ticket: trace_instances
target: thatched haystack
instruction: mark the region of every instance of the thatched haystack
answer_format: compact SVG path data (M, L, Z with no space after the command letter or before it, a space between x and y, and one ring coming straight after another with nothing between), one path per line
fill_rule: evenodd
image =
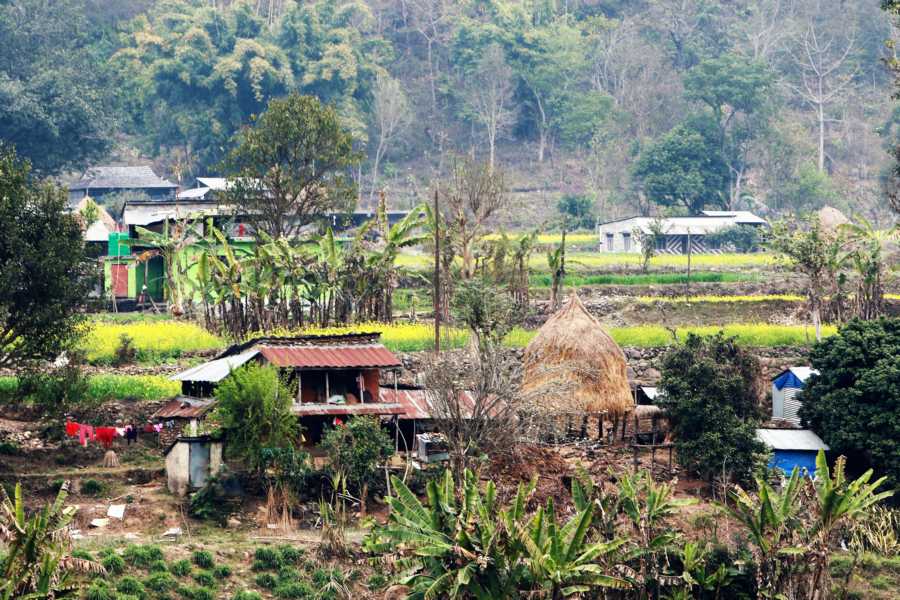
M593 316L589 313L574 293L568 303L545 323L525 349L524 362L523 390L529 398L533 398L536 410L550 413L573 412L605 412L611 417L616 418L630 411L634 405L627 377L627 366L624 353Z
M828 232L835 232L841 225L850 223L850 220L839 210L833 207L826 206L817 211L817 216L821 229Z

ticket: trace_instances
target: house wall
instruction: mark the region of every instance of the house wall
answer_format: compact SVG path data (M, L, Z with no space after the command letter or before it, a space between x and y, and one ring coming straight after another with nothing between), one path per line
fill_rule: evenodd
M185 496L189 490L189 444L180 442L173 446L166 456L166 464L167 486L170 492L178 496Z
M223 466L223 442L210 442L210 475L217 475Z
M816 452L810 451L775 450L772 458L769 463L769 468L777 468L786 474L790 474L794 467L800 467L801 471L806 468L810 476L814 476L816 469Z

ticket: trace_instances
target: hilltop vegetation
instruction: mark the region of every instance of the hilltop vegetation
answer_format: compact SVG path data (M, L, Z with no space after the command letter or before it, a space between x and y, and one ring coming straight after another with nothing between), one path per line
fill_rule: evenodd
M452 153L474 153L509 170L513 189L528 195L529 209L508 218L526 224L561 197L588 199L593 215L608 218L648 209L648 198L676 210L729 205L788 212L833 204L875 214L884 205L878 181L888 169L896 136L886 42L894 35L878 0L835 2L622 0L580 1L344 1L340 2L133 0L116 3L115 11L90 0L68 0L51 6L32 0L12 0L0 8L0 98L0 138L10 141L45 174L72 172L99 160L150 158L170 177L190 185L194 176L217 173L236 132L264 110L270 100L298 90L333 105L364 156L353 171L362 204L371 204L383 188L393 204L407 207L434 176L447 171Z

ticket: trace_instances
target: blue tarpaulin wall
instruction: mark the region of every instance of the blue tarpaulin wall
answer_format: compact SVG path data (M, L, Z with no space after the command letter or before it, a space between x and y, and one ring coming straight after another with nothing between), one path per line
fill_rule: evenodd
M774 455L769 464L769 468L777 468L783 471L786 475L790 475L794 467L799 467L802 473L805 468L810 476L814 476L816 469L816 459L817 453L813 451L775 450Z
M773 383L778 390L780 390L786 387L800 389L804 388L804 382L799 379L792 371L788 370L775 379Z

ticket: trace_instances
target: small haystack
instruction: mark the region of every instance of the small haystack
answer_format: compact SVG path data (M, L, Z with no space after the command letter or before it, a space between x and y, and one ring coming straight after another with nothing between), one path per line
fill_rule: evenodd
M817 218L822 229L822 230L832 232L837 230L841 225L850 223L850 220L839 210L833 207L826 206L817 211Z
M627 377L627 366L624 353L593 316L592 317L574 293L567 305L548 319L525 349L524 363L523 392L535 398L536 408L542 412L606 412L610 417L617 418L633 409L634 404Z

